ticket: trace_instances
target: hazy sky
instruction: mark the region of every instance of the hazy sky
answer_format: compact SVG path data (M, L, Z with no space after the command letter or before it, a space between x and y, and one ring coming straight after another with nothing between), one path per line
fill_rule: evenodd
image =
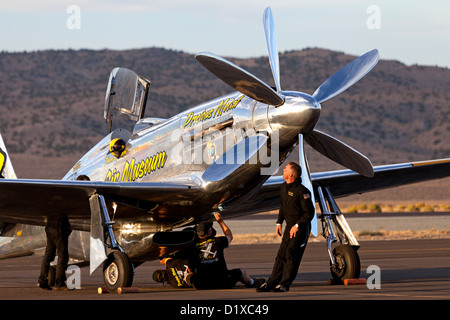
M0 4L0 50L12 52L52 49L126 49L148 47L161 47L193 53L208 51L227 57L257 57L267 55L262 22L262 15L265 7L270 6L273 12L277 34L279 51L294 50L310 47L317 47L335 50L359 56L375 47L380 51L381 59L395 59L407 64L416 64L450 67L450 0L419 1L347 0L342 1L322 0L309 1L297 0L229 0L225 1L209 0L133 0L129 1L107 0L90 1L84 0L3 0Z

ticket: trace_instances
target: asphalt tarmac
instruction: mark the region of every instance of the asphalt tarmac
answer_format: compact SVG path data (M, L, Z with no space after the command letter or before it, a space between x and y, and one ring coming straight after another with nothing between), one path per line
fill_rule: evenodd
M298 275L288 293L259 293L240 284L233 289L221 290L174 289L152 280L152 272L161 267L157 261L147 262L136 269L133 285L138 291L134 293L115 294L109 293L99 294L98 289L103 283L101 270L96 270L91 277L88 268L80 268L80 289L69 291L49 291L41 289L36 286L40 268L41 256L36 255L5 260L0 260L0 300L67 300L112 300L116 301L137 300L147 301L145 305L164 309L171 315L204 311L201 306L215 307L215 315L243 315L239 312L255 312L255 308L259 306L259 315L263 317L263 305L273 309L281 307L275 301L280 301L282 307L294 308L302 301L344 300L348 301L363 300L450 300L450 239L427 239L422 240L408 240L360 241L361 247L358 252L361 260L361 278L366 279L366 284L348 285L331 285L326 282L330 279L329 262L325 242L310 242L306 249ZM267 279L270 274L278 245L274 244L232 245L225 251L229 268L244 268L251 276ZM0 301L0 306L8 305L7 301Z

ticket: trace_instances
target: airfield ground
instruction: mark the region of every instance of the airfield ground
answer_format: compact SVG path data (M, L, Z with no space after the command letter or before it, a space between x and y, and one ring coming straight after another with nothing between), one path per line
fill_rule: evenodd
M41 300L83 300L146 301L145 306L162 307L167 308L167 301L171 301L171 306L166 314L175 316L180 314L181 308L190 302L192 306L209 305L217 307L218 305L255 304L272 306L272 310L279 308L295 308L306 300L320 301L325 300L354 301L429 300L450 300L450 237L432 239L374 240L360 240L361 247L358 251L361 261L361 278L366 279L366 284L352 285L331 285L327 282L331 277L329 270L329 264L325 242L318 240L311 240L308 245L297 277L288 293L257 293L255 289L245 288L242 284L230 290L208 290L204 291L192 289L177 290L152 281L152 272L161 267L157 261L147 262L136 269L133 286L137 288L137 292L124 294L98 294L98 288L102 286L102 275L99 269L90 277L88 268L81 268L81 288L70 292L46 291L35 286L39 272L41 257L36 255L5 260L0 260L0 300L32 301ZM269 276L278 247L277 243L238 244L234 243L225 251L229 268L244 268L252 276L265 278ZM374 271L370 265L379 269L380 288L372 288ZM442 226L450 214L437 217L428 216L428 220L434 218ZM237 220L232 223L230 219L229 224L249 225L249 220ZM384 218L385 225L393 225L394 221ZM348 217L349 224L356 225L354 218ZM236 237L239 237L239 228L235 225Z

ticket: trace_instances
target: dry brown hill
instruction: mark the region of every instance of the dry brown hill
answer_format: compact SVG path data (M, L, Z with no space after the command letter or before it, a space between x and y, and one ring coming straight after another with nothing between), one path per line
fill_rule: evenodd
M203 68L192 55L177 51L154 48L121 51L105 50L96 51L90 50L45 51L17 53L0 53L0 110L3 115L0 119L0 130L10 153L18 175L25 178L61 178L84 152L88 150L108 132L103 119L104 96L109 73L116 66L127 67L152 81L147 108L146 116L169 117L198 103L232 91L230 87L224 84ZM350 89L322 105L322 115L317 128L331 134L349 144L369 157L375 165L381 164L450 157L449 91L450 83L450 71L446 68L413 65L407 66L397 61L381 60L370 73ZM321 83L355 57L339 52L313 48L300 51L285 52L280 55L282 89L301 91L312 94ZM270 84L273 82L267 57L247 59L229 59ZM337 166L311 150L311 166L316 170L326 170Z

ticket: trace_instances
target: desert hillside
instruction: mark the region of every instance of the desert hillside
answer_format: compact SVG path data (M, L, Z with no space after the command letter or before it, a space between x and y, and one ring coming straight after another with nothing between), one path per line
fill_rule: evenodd
M46 51L15 53L0 52L0 110L3 115L0 119L0 130L9 151L18 176L22 178L61 178L77 160L108 132L103 117L104 96L109 73L116 66L127 67L152 81L146 112L146 116L167 118L201 102L229 92L234 91L204 69L191 54L159 48L146 48L126 51L101 50L97 51L89 50ZM324 131L340 139L369 157L375 165L450 157L450 91L450 69L416 65L408 66L398 61L380 60L377 66L363 79L345 92L322 105L322 115L316 129ZM296 90L312 94L321 83L355 57L343 53L316 48L280 53L281 85L284 90ZM423 198L441 201L449 199L450 179L420 185L364 195L370 198L414 199ZM267 57L248 59L228 59L271 84L273 82ZM340 167L311 150L307 150L313 171L335 169Z

